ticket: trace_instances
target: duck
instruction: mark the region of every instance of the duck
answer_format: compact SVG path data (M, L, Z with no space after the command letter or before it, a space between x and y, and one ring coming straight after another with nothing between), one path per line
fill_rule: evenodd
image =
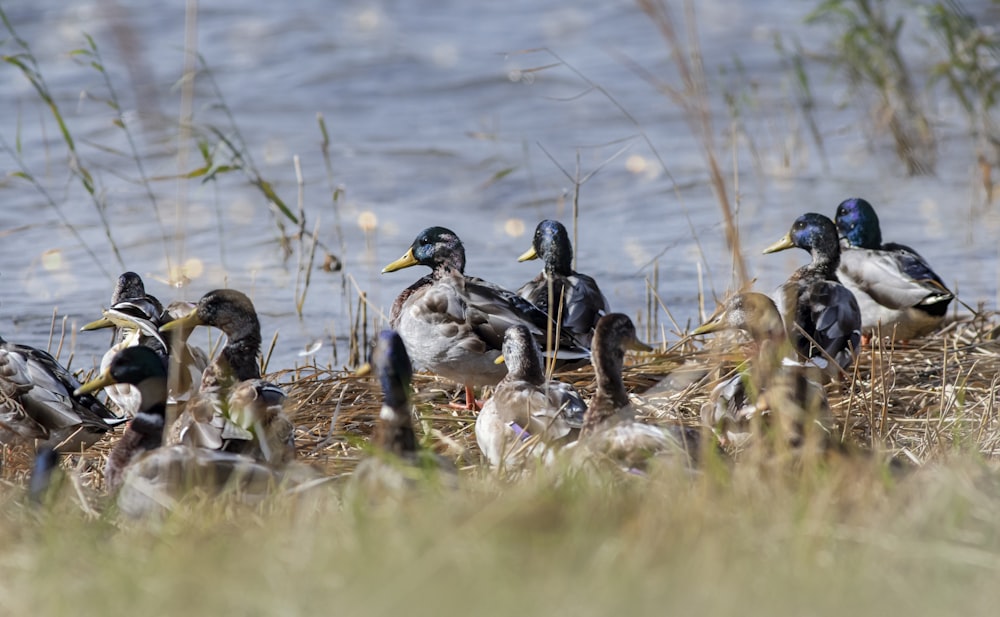
M168 354L168 346L158 331L163 307L159 300L146 293L143 279L137 274L130 271L120 275L113 290L110 307L104 311L101 318L86 324L80 328L81 332L114 327L113 344L102 357L99 370L103 371L117 352L127 347L138 345L149 346L166 358ZM139 407L139 396L137 391L131 384L113 384L104 389L108 397L125 416L132 417Z
M763 253L768 254L796 247L809 251L812 258L810 263L797 269L775 292L774 302L782 315L789 342L800 356L835 377L852 366L860 349L861 327L861 311L853 293L840 283L836 273L840 262L840 248L836 225L828 217L817 213L807 213L798 217L784 237L766 248Z
M115 497L119 512L127 518L143 518L172 509L176 502L195 488L212 496L228 491L236 493L245 501L258 501L280 484L287 484L291 477L288 471L259 461L251 456L181 444L163 445L167 404L167 366L159 355L147 347L138 346L121 349L99 376L79 387L76 393L83 394L94 392L115 383L131 383L140 393L140 408L110 452L104 473L104 485L107 492Z
M716 435L722 445L745 445L752 437L756 420L767 420L791 447L800 447L808 443L824 444L829 442L834 422L824 388L813 376L815 369L810 364L787 360L792 350L782 318L771 297L755 292L744 292L733 296L707 321L691 332L695 336L727 330L739 330L749 335L757 351L749 366L740 367L734 376L720 382L713 390L709 401L702 408L702 420Z
M374 370L380 383L383 400L372 442L374 455L367 458L354 470L353 484L370 496L399 492L417 486L417 478L429 478L449 486L455 486L456 470L452 462L434 453L421 448L413 425L411 396L413 368L403 339L396 331L387 328L377 335L371 363L356 373L361 377Z
M0 336L0 443L8 445L26 445L41 448L47 447L62 453L78 452L93 445L126 419L115 415L96 398L88 394L78 395L73 393L81 383L46 351L7 341Z
M150 347L170 363L170 373L177 376L176 381L171 381L168 396L169 405L181 412L185 403L200 387L201 375L210 362L204 350L189 343L188 338L192 330L182 328L174 338L163 336L159 331L159 327L192 311L195 305L184 302L173 302L165 308L152 296L120 300L104 311L102 318L82 326L81 331L88 331L111 327L116 329L115 343L102 357L99 370L105 369L116 353L126 347L140 345ZM104 389L111 400L127 415L132 416L138 405L139 397L133 386L126 383L115 383Z
M252 301L241 291L229 289L218 289L206 293L188 314L160 326L160 332L185 331L203 325L219 328L227 337L227 343L202 374L198 394L189 400L183 411L169 429L167 443L171 445L181 443L212 449L242 453L277 466L295 459L294 426L283 410L286 394L280 387L261 378L258 361L261 345L260 323Z
M841 239L841 261L837 274L844 285L854 293L861 310L863 335L869 336L878 330L899 340L907 340L922 337L939 328L943 321L954 295L920 255L910 247L895 243L883 243L878 216L870 203L862 198L851 198L839 203L836 213L836 223Z
M467 409L478 409L474 393L474 386L496 385L507 372L494 362L501 353L504 333L512 325L526 325L539 342L544 345L549 318L545 313L513 292L479 278L465 275L466 258L464 246L456 234L447 228L436 226L421 231L404 255L383 268L383 274L418 265L428 266L431 271L401 292L392 305L389 324L402 338L416 369L428 371L465 386ZM561 335L556 357L565 361L583 361L590 354L567 334Z
M585 346L590 346L594 327L601 316L610 312L609 304L593 277L575 271L572 267L573 250L569 235L562 223L556 220L546 219L536 225L531 247L517 258L519 262L541 259L544 264L542 271L533 279L516 290L519 295L553 317L552 309L562 307L558 320L562 328L568 331Z
M546 380L543 370L542 359L536 343L528 328L520 324L506 329L500 360L506 365L508 372L495 389L492 397L485 402L476 420L475 433L478 446L493 468L517 470L532 458L545 458L551 445L573 441L578 436L587 407L577 391L571 385L555 380Z
M583 452L585 461L603 457L627 472L643 472L654 459L669 459L682 462L686 467L697 463L701 438L698 431L678 425L656 426L638 422L626 391L622 374L626 350L650 352L652 348L639 340L632 320L623 313L610 313L600 318L594 330L591 360L595 371L596 389L588 404L578 440L563 449L571 451L574 457L581 456L576 452Z

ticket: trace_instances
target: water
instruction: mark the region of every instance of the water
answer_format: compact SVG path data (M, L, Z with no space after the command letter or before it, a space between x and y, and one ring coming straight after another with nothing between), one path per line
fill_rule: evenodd
M698 321L699 264L707 293L721 298L730 284L732 269L700 145L677 106L628 65L627 58L669 83L677 83L664 41L632 2L600 0L560 3L514 0L506 2L271 2L204 1L197 15L198 50L206 60L261 174L294 210L298 208L293 156L300 157L307 228L314 226L374 306L387 311L395 295L423 272L378 273L382 266L402 254L422 227L444 224L466 242L469 272L512 288L535 276L538 262L517 264L537 221L550 216L570 222L573 185L552 159L569 173L598 171L580 188L579 269L597 278L615 309L635 315L645 307L646 281L659 263L659 294L681 326ZM314 271L302 320L295 314L296 257L283 261L273 214L263 197L237 173L222 174L216 182L172 179L203 164L194 148L180 169L177 153L185 13L180 2L150 9L147 3L113 0L71 3L42 0L4 7L20 36L30 44L96 182L126 267L145 275L151 292L166 300L196 298L209 289L228 284L251 294L261 314L265 340L280 332L270 369L302 363L301 351L320 340L317 362L333 362L333 339L341 340L338 362L344 363L348 306L357 303L353 284L338 274ZM739 224L748 267L758 289L770 291L807 258L801 251L760 255L805 210L832 214L842 198L864 195L879 208L886 239L914 244L967 302L995 306L997 292L996 211L980 209L974 151L958 109L936 98L933 109L941 142L939 172L932 178L906 179L885 140L873 140L840 75L816 65L812 72L817 117L829 162L825 168L796 108L789 68L774 51L773 36L797 37L819 51L831 33L801 22L811 3L713 1L697 2L702 50L709 77L716 146L733 195L739 195ZM45 346L54 306L72 329L97 317L119 270L90 198L71 175L56 126L26 79L14 67L0 69L0 134L11 147L20 142L23 161L99 258L105 276L41 194L22 179L9 176L1 186L0 232L5 249L0 257L0 332L11 340ZM134 133L168 232L181 238L164 243L121 130L114 127L101 76L67 53L84 45L83 32L95 37ZM235 138L203 75L196 80L195 126L215 125ZM83 332L72 341L75 367L91 367L106 347L107 337ZM721 92L726 87L742 95L746 134L734 140ZM168 258L175 264L194 259L202 271L183 289L168 287ZM326 176L316 113L325 115L331 138L332 185ZM330 186L345 191L338 208L345 250L339 243ZM740 80L732 69L738 56L748 78ZM17 170L10 156L2 155L7 174ZM366 234L360 221L378 221Z

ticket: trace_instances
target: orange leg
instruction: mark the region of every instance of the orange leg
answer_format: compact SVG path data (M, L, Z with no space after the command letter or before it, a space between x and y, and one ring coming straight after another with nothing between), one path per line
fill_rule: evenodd
M483 404L475 398L475 393L473 387L469 384L465 384L465 392L466 402L464 405L454 402L449 404L448 406L455 409L471 411L478 411L482 409Z

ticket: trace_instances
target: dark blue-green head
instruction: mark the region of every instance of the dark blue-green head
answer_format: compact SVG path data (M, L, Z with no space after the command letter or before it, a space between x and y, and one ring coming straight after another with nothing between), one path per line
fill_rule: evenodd
M813 256L814 260L819 259L834 262L839 262L839 240L836 226L828 217L817 213L806 213L796 219L788 233L780 240L765 249L763 253L772 253L796 247L809 251Z
M860 198L850 198L839 204L836 214L836 224L840 234L851 246L875 250L882 248L882 240L878 216L870 203Z
M141 396L143 411L156 410L161 414L167 397L167 369L163 357L151 348L144 346L135 346L123 349L114 356L108 366L100 375L77 388L74 394L78 396L87 393L92 393L114 384L132 384L138 388Z
M372 363L377 373L383 392L385 405L394 409L401 410L405 409L405 413L409 414L408 402L410 394L413 371L410 359L402 339L394 330L384 330L378 336L372 358Z
M162 357L149 347L141 346L136 346L123 349L114 356L107 370L111 377L117 383L124 383L137 385L148 379L167 379L167 370Z
M518 258L518 262L541 258L545 264L545 271L551 274L559 274L567 276L572 275L572 246L569 235L566 229L559 221L547 219L540 222L536 227L532 242L532 247Z
M146 295L143 279L135 272L128 271L123 273L118 277L111 299L111 305L114 305L124 300L140 298Z
M465 255L464 246L456 234L447 228L435 226L423 230L416 238L403 256L384 267L382 272L386 273L417 265L423 265L429 267L436 272L441 269L446 267L464 274L465 262Z

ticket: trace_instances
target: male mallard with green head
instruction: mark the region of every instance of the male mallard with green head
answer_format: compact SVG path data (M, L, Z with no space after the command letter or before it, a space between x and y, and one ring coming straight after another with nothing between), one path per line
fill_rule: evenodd
M575 271L572 267L573 253L569 235L562 224L555 220L543 220L536 226L531 248L519 257L518 261L541 259L545 265L539 275L521 287L517 293L554 318L558 317L562 328L573 334L576 339L586 346L590 346L593 330L599 318L610 311L608 301L592 277ZM561 306L562 310L558 316L552 312Z
M399 492L413 486L418 477L429 474L448 485L454 485L455 468L451 462L420 447L413 424L411 396L413 368L402 338L394 330L384 330L378 335L372 357L372 365L381 385L383 401L372 442L377 452L358 466L354 474L355 485L370 495Z
M775 292L775 303L782 315L789 339L800 356L833 374L852 365L860 349L861 313L854 295L838 281L837 271L840 261L840 250L836 227L830 219L820 214L808 213L797 218L788 233L781 239L764 250L765 254L797 247L810 252L813 261L797 270ZM835 362L835 366L828 365L831 359Z
M869 202L859 198L852 198L842 202L837 208L836 222L842 241L841 259L838 275L843 284L855 294L861 311L863 333L868 337L880 326L882 334L904 340L924 336L939 327L954 296L922 257L910 247L895 243L883 243L878 216Z
M513 325L526 325L540 341L544 341L548 317L535 306L513 293L487 281L464 274L466 262L464 247L455 233L443 227L430 227L421 232L404 255L382 269L386 273L417 265L428 266L432 271L407 288L396 298L391 311L390 324L401 336L416 367L465 385L467 406L471 409L475 406L473 387L479 385L496 385L507 371L494 362L501 352L504 332ZM560 341L557 357L578 360L586 357L586 351L571 341L571 336L566 332Z

